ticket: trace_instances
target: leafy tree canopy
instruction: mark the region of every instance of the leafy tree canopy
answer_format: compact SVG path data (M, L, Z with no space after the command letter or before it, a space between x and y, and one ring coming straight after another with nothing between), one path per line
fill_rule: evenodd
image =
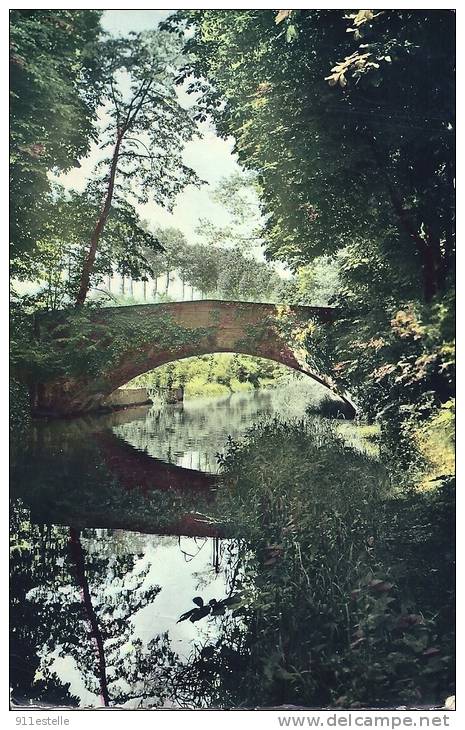
M13 262L16 279L39 284L40 290L29 301L33 306L50 310L61 308L73 302L77 292L86 248L95 220L99 213L99 198L88 189L81 194L74 191L67 193L61 186L55 185L53 189L53 204L50 208L49 215L33 252L25 253ZM144 227L132 204L121 200L111 209L106 227L102 235L90 282L91 288L97 288L105 275L111 275L115 272L136 280L145 279L154 274L151 262L160 257L162 248L157 238Z
M95 136L95 125L102 87L98 43L101 36L100 21L101 11L61 10L13 10L10 14L10 68L11 90L10 142L11 156L11 240L13 255L32 249L48 219L50 183L47 174L51 170L63 172L78 164L78 160L87 154L91 143Z
M103 54L102 73L104 79L107 122L99 134L99 144L105 155L99 164L92 184L101 196L102 206L90 237L88 252L83 267L76 303L81 306L86 299L99 242L113 204L121 200L143 204L152 201L171 210L176 195L187 185L199 183L195 172L183 163L184 144L197 132L193 112L180 104L176 95L175 80L182 57L182 45L178 37L156 30L142 33L131 33L125 38L107 40Z
M338 10L255 11L243 10L223 12L201 10L181 12L167 25L189 29L187 47L193 60L185 67L180 80L190 79L190 89L199 95L200 120L211 114L222 136L234 135L240 163L258 173L267 220L267 254L298 266L321 254L331 254L353 242L377 240L377 257L385 261L395 281L413 291L422 285L425 298L430 300L449 275L453 248L453 53L454 17L451 11L386 10L348 13Z

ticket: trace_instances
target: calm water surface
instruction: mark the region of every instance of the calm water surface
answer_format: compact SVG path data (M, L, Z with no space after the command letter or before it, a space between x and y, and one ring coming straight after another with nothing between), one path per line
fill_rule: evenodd
M12 476L12 600L11 627L13 700L19 704L35 703L52 705L149 707L156 706L199 707L208 702L191 683L183 681L184 671L194 653L216 640L224 615L197 622L177 621L182 613L197 606L191 600L196 596L220 601L231 594L238 579L237 540L226 539L208 516L218 468L217 454L224 453L229 438L238 439L254 422L278 415L286 419L303 417L306 405L315 397L315 385L309 380L293 379L279 388L232 395L224 398L186 401L183 405L157 405L86 418L34 423L29 440L15 455ZM357 446L356 428L345 424L346 438ZM240 632L240 619L235 619L234 630ZM167 695L168 673L171 689Z

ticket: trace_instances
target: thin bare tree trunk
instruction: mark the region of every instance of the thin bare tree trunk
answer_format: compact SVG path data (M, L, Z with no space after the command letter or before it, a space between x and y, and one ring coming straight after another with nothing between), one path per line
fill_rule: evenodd
M126 132L130 130L142 106L153 83L153 79L143 80L128 106L124 122L120 125L120 115L118 107L118 103L113 95L116 113L117 125L117 136L111 164L107 191L102 210L91 237L90 247L82 269L79 289L75 304L77 308L84 303L90 286L90 277L94 264L99 240L106 223L111 207L115 184L116 175L121 146Z
M99 240L106 223L111 207L114 190L115 180L119 156L123 135L125 130L119 130L114 150L111 164L109 180L107 190L103 207L91 237L90 247L82 269L79 290L76 299L75 305L78 307L84 304L90 285L90 277L95 260Z

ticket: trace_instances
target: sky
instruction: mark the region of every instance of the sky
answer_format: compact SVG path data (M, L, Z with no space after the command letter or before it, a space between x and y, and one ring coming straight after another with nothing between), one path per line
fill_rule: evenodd
M231 218L224 208L211 200L207 184L199 188L190 185L178 196L172 213L153 203L136 206L140 216L154 226L174 226L182 230L189 241L194 242L197 238L195 231L200 217L209 219L217 226L226 225ZM225 140L219 138L211 124L205 123L198 126L202 137L194 139L187 144L184 151L184 162L196 171L199 177L210 185L216 185L222 178L240 170L236 155L232 153L234 141L232 138ZM102 23L103 29L115 36L122 36L132 31L140 31L153 29L173 11L169 10L109 10L103 12ZM94 145L88 157L80 161L81 167L73 169L67 173L56 178L66 187L81 190L85 187L86 181L99 157L98 148ZM181 102L189 98L181 88L178 95Z

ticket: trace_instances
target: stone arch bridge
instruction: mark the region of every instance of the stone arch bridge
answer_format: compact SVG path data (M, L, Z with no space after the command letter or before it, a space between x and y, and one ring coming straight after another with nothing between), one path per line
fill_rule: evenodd
M40 383L30 381L35 414L64 416L104 409L106 399L112 392L137 376L166 363L197 355L226 352L257 356L273 360L305 374L327 387L344 402L343 410L348 417L355 415L355 409L347 395L338 393L331 379L311 364L312 356L302 345L302 333L331 325L337 317L337 310L327 307L292 306L229 301L204 300L188 302L127 306L44 315L39 320L39 337L48 339L52 348L56 348L62 360L70 360L65 374Z

